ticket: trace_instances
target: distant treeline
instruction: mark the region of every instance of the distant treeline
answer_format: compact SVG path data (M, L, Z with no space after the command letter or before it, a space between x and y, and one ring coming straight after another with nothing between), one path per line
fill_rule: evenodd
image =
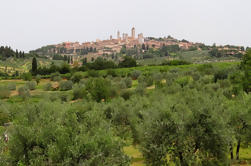
M14 50L10 48L12 47L4 46L6 47L2 46L0 48L0 60L6 60L8 58L25 58L25 53L22 51L17 51L19 50L14 51Z

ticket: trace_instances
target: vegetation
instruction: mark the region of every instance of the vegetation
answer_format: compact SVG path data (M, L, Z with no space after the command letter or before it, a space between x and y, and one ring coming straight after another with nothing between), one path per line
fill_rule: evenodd
M248 50L241 63L234 62L199 64L191 64L184 61L172 61L167 64L158 66L144 66L130 67L126 65L122 67L109 68L110 62L99 60L94 63L95 68L86 70L82 68L71 68L66 64L57 65L53 64L46 68L38 68L36 75L43 70L49 73L44 80L45 75L37 76L26 73L22 75L23 80L0 80L0 165L106 165L129 165L133 163L139 163L153 166L166 165L196 166L213 165L228 165L241 164L246 165L251 163L251 149L250 145L251 135L251 118L250 67L250 53ZM3 141L5 133L9 137L9 141Z

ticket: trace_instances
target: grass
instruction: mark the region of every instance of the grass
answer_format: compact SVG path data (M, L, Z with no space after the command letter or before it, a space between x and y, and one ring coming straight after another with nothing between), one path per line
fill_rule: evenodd
M142 155L137 146L136 147L132 145L124 148L124 152L129 156L131 157L132 163L131 161L131 166L145 166L144 161L144 159ZM240 150L240 160L238 161L234 160L233 162L232 160L232 166L251 166L251 147L247 148L242 147Z
M129 156L131 157L131 166L145 166L143 157L141 153L138 148L131 145L131 146L126 147L124 148L124 152Z

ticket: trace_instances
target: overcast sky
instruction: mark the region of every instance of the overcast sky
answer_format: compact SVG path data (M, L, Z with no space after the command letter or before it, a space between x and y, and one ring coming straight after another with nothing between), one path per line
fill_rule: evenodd
M123 32L130 33L130 29L134 26L137 33L143 32L145 36L163 37L170 35L179 39L185 39L195 42L203 42L207 44L229 44L251 46L251 0L1 0L0 9L0 45L8 45L15 49L20 49L26 51L38 48L45 45L56 44L65 41L77 41L81 42L90 41L95 41L97 38L102 39L108 39L110 35L116 36L116 30Z

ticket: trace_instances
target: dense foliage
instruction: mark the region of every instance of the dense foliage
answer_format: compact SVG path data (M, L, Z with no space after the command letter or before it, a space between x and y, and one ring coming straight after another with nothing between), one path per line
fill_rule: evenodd
M43 87L47 92L39 96L34 96L29 92L37 82L25 82L26 86L17 87L19 96L10 97L10 90L15 88L0 87L0 95L7 88L6 94L0 102L0 126L6 126L1 128L0 133L9 135L9 141L0 140L0 165L88 165L92 166L129 165L130 159L123 150L124 146L133 145L139 149L143 156L146 165L152 166L169 165L193 166L216 165L230 165L232 159L240 159L241 147L250 147L251 133L251 96L249 86L251 82L250 77L250 53L248 51L241 64L235 65L216 67L212 64L205 64L194 66L189 68L168 66L168 70L143 70L135 70L135 68L126 68L118 74L116 70L109 69L104 77L95 70L90 70L84 76L82 72L75 72L66 79L61 78L68 69L67 65L61 68L60 72L54 71L49 82ZM25 80L29 80L31 75L24 75Z

